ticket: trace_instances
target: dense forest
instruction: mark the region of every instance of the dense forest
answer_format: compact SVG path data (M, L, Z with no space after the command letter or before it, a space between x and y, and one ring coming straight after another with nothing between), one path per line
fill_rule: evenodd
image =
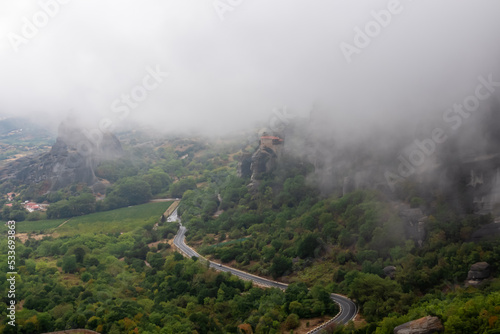
M500 327L498 320L500 315L498 287L500 283L497 278L492 278L478 287L466 287L464 283L471 265L479 261L491 264L495 272L500 259L500 244L496 241L470 242L472 231L491 222L491 216L465 215L454 212L441 197L429 204L433 209L427 223L427 236L422 244L406 238L402 222L394 207L394 200L377 191L356 191L340 198L320 196L307 176L311 166L289 158L280 164L277 169L265 175L257 190L247 187L249 180L241 179L229 170L220 169L206 188L185 192L180 210L189 229L188 241L197 246L202 254L258 275L279 278L286 282L303 282L311 286L320 283L330 292L344 293L358 303L364 321L335 330L344 333L391 333L397 325L428 315L438 316L442 321L447 333L496 333ZM427 205L416 191L400 191L410 207L417 207ZM396 270L391 278L383 269L392 265ZM225 210L216 218L212 217L216 209Z
M399 1L291 0L136 1L0 0L0 221L0 333L53 334L500 334L500 38L500 0Z
M490 216L466 215L454 212L442 198L436 197L428 204L415 190L398 199L412 207L427 206L433 208L427 223L427 236L421 244L407 237L394 207L394 199L374 190L355 191L343 197L321 195L310 173L314 167L297 158L284 157L273 171L265 174L257 186L249 187L250 179L237 175L238 155L254 151L255 146L232 140L214 149L204 145L188 145L190 152L162 146L138 150L133 145L127 146L128 157L101 165L97 176L110 181L105 200L96 201L89 188L79 184L48 194L40 194L35 186L2 184L2 191L15 189L18 195L12 207L3 209L2 219L21 218L31 220L72 217L144 203L153 198L182 197L179 212L188 229L187 242L205 256L233 267L291 284L286 291L254 287L249 283L208 268L202 261L182 257L168 243L177 231L177 225L159 218L157 229L152 224L141 226L131 232L91 234L57 237L52 236L17 244L18 264L17 300L22 301L22 309L17 312L17 328L3 327L5 333L38 333L71 328L86 328L105 333L288 333L310 318L335 315L339 309L329 298L329 292L342 293L353 299L361 309L356 323L328 328L331 333L391 333L396 325L428 315L440 317L447 333L496 333L500 328L500 298L497 268L500 258L500 243L493 241L470 242L471 232L492 221ZM478 286L465 286L465 282L470 265L482 261L491 264L493 276ZM29 199L51 203L49 210L35 217L23 211L20 202ZM1 239L0 265L6 273L7 241ZM2 327L6 320L6 294L2 294ZM383 269L392 265L396 271L390 276ZM1 283L1 290L6 292L6 280Z
M326 313L333 315L338 310L323 287L317 286L310 290L299 284L292 286L285 292L278 289L260 289L225 273L217 273L194 259L187 259L171 249L169 244L161 243L150 248L147 244L156 238L166 238L176 232L177 227L174 222L159 227L157 231L142 229L120 235L101 235L27 241L24 245L18 243L18 265L17 300L23 300L23 309L17 312L17 328L8 326L3 329L3 333L37 333L74 328L86 328L105 333L170 333L225 333L237 331L237 326L246 323L262 333L285 326L293 328L299 320L294 304L312 305L311 309L301 312L300 317L310 317ZM7 273L6 260L2 256L2 270ZM7 280L1 283L2 292L6 290ZM1 247L3 253L8 253L4 241ZM6 311L7 305L2 302L2 309Z

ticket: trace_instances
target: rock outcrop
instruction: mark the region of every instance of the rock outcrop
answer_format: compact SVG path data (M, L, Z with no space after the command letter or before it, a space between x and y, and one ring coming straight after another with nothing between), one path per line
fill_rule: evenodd
M237 171L238 177L243 178L251 177L252 173L251 168L252 158L252 154L248 153L244 153L240 158L238 164Z
M265 148L260 148L252 155L250 168L252 175L252 179L261 179L262 174L271 171L276 166L277 156L275 152L271 148L263 147Z
M403 203L396 205L398 213L404 224L405 233L407 238L413 240L417 242L419 246L422 246L423 240L425 240L426 232L426 217L423 212L420 208L411 208L410 206Z
M482 226L481 228L473 232L471 240L476 242L495 239L500 237L500 222L496 220L496 222Z
M481 282L489 277L491 273L490 270L490 265L486 262L479 262L472 265L471 265L467 278L466 285L470 285L475 286L480 284Z
M27 185L47 182L46 190L54 191L68 186L75 183L83 183L89 186L99 186L100 183L95 174L95 168L104 161L118 158L124 153L120 141L112 134L101 132L97 138L91 138L86 131L70 121L65 121L60 125L57 139L49 153L25 157L17 160L6 166L1 172L2 179L10 179Z
M251 181L249 185L252 189L256 189L260 183L263 174L270 171L276 167L277 155L269 148L263 148L259 147L256 152L252 155L250 167Z
M282 138L275 136L270 136L265 133L260 138L259 146L250 159L248 155L246 155L240 160L238 174L242 176L247 175L251 175L251 182L249 185L251 188L256 189L263 174L271 171L276 168L278 160L282 153L284 142Z
M385 276L391 278L389 279L394 279L395 277L396 270L397 270L395 266L387 266L383 268L383 271Z
M396 327L394 330L394 334L431 334L438 333L444 331L444 328L439 318L431 316L427 316L413 321L411 321Z

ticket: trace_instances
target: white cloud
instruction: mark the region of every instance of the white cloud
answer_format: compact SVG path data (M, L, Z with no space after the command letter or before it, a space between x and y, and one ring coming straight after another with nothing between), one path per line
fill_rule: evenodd
M59 118L71 108L97 121L109 113L111 103L121 94L128 92L143 78L145 67L158 65L170 72L169 78L134 111L136 118L151 124L161 124L166 130L183 126L219 130L247 125L253 121L267 119L275 107L285 105L304 112L320 99L332 113L336 129L352 130L414 119L416 114L448 105L464 93L478 75L484 75L496 71L500 52L498 40L500 3L493 0L477 2L449 0L440 2L400 0L405 10L348 66L339 48L340 42L352 40L354 26L361 26L371 19L371 11L386 8L388 1L340 1L262 0L244 1L221 22L210 2L193 2L182 0L153 0L145 2L129 0L72 0L32 39L16 53L6 46L6 33L21 31L22 17L31 17L41 7L33 1L6 0L0 4L0 112L21 114L44 113Z

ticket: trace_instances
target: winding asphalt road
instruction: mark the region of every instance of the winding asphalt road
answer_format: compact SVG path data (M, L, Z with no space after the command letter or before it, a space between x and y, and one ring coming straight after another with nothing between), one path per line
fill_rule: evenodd
M340 306L340 312L334 318L307 333L319 333L323 328L332 323L345 324L354 319L357 313L357 307L355 303L346 297L336 294L331 294L331 299ZM209 262L209 266L219 271L229 272L245 280L249 280L259 285L278 288L284 290L286 289L288 285L257 276L229 267L210 261ZM173 241L178 250L186 256L191 257L195 256L206 261L206 259L196 252L196 251L185 244L185 234L187 230L185 226L182 225L177 215L177 210L175 210L167 220L171 222L175 221L179 222L179 229Z

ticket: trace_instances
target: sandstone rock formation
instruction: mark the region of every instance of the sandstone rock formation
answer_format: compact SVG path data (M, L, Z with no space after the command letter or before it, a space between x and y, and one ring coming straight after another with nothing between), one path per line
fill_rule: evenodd
M105 133L100 133L96 136L92 137L84 130L70 120L67 120L60 125L57 139L49 153L25 157L17 160L6 166L0 173L2 180L10 179L16 182L26 184L37 184L43 182L47 183L47 190L55 191L75 183L82 183L92 186L100 184L94 172L96 167L104 161L118 158L124 153L120 142L113 134Z
M260 148L252 155L251 162L251 167L250 167L252 174L252 179L260 179L262 174L271 171L276 165L277 156L275 152L270 148L264 147L265 148Z
M238 164L237 171L238 177L244 178L251 177L252 173L251 168L252 158L252 154L248 153L244 153L240 158Z
M396 327L394 330L394 334L429 334L438 333L444 331L444 328L439 318L431 316L427 316L413 321L411 321Z
M270 136L265 133L260 138L259 148L250 156L244 154L239 163L238 174L241 176L251 176L251 182L249 185L251 188L256 189L263 174L271 171L276 167L278 160L282 154L284 142L282 138L275 136Z

